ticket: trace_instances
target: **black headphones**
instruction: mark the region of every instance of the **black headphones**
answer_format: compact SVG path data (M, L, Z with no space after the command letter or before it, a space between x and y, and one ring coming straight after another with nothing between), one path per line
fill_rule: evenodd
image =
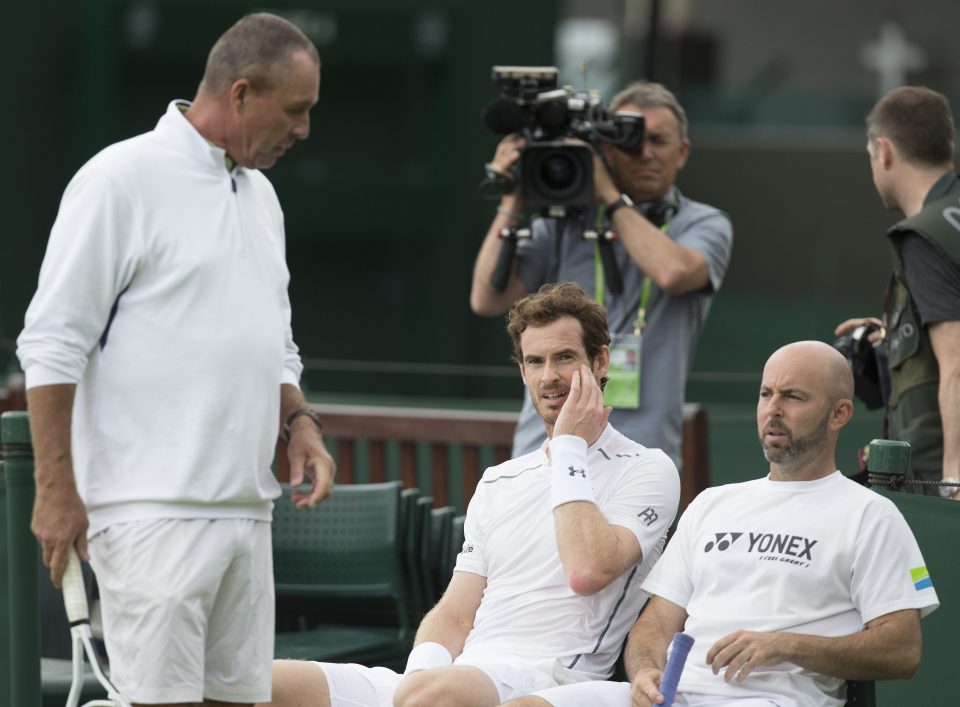
M679 208L679 194L674 190L673 198L669 199L665 198L645 206L642 212L645 218L658 228L674 218Z

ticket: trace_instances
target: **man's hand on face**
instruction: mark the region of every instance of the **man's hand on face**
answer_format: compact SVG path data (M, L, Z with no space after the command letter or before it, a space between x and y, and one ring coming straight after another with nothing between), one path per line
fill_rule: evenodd
M593 443L600 435L605 427L612 407L603 405L603 393L591 369L586 365L582 365L572 375L569 394L562 407L553 431L553 435L574 435L585 439L588 445Z

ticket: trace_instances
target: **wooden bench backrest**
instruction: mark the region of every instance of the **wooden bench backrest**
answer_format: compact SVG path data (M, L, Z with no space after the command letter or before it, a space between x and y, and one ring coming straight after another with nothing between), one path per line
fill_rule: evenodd
M314 404L314 408L323 420L325 438L338 463L337 484L352 483L358 480L357 456L360 444L366 445L367 463L362 480L369 482L388 481L387 445L396 444L399 450L399 478L406 487L423 486L417 481L418 449L425 443L429 449L430 488L422 488L423 493L433 495L435 507L451 504L464 510L486 466L482 461L485 451L494 464L507 460L510 454L517 413L457 410ZM709 486L709 461L707 416L703 406L692 404L684 407L682 451L683 467L680 508L681 512L700 490ZM452 446L460 449L460 498L451 497L449 453ZM282 482L290 477L283 443L278 445L277 474Z

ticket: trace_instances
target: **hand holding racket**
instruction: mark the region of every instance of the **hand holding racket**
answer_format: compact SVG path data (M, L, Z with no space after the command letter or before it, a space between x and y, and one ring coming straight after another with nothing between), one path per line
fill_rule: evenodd
M86 593L79 558L75 550L71 545L62 581L62 588L67 618L69 622L72 639L72 683L65 707L77 707L83 685L83 666L85 653L97 680L107 692L108 700L95 700L85 703L84 707L131 707L129 702L120 695L103 672L93 646Z
M676 633L674 637L666 665L660 682L659 689L664 698L663 707L671 707L674 699L681 674L690 650L695 641L691 636L683 633Z

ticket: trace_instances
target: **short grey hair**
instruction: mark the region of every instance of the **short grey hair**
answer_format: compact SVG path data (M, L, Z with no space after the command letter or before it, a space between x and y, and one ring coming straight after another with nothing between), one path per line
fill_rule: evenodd
M676 117L679 127L681 140L686 140L688 136L688 121L685 111L674 94L663 85L658 83L641 80L630 84L615 95L612 99L609 107L611 111L620 110L624 105L632 104L641 108L662 107L669 109Z
M320 62L317 50L312 41L298 28L286 19L270 13L252 13L243 17L221 35L210 51L203 78L199 87L199 93L214 95L224 92L238 79L247 79L254 90L261 91L273 87L288 67L291 56L298 51L306 52L319 66Z

